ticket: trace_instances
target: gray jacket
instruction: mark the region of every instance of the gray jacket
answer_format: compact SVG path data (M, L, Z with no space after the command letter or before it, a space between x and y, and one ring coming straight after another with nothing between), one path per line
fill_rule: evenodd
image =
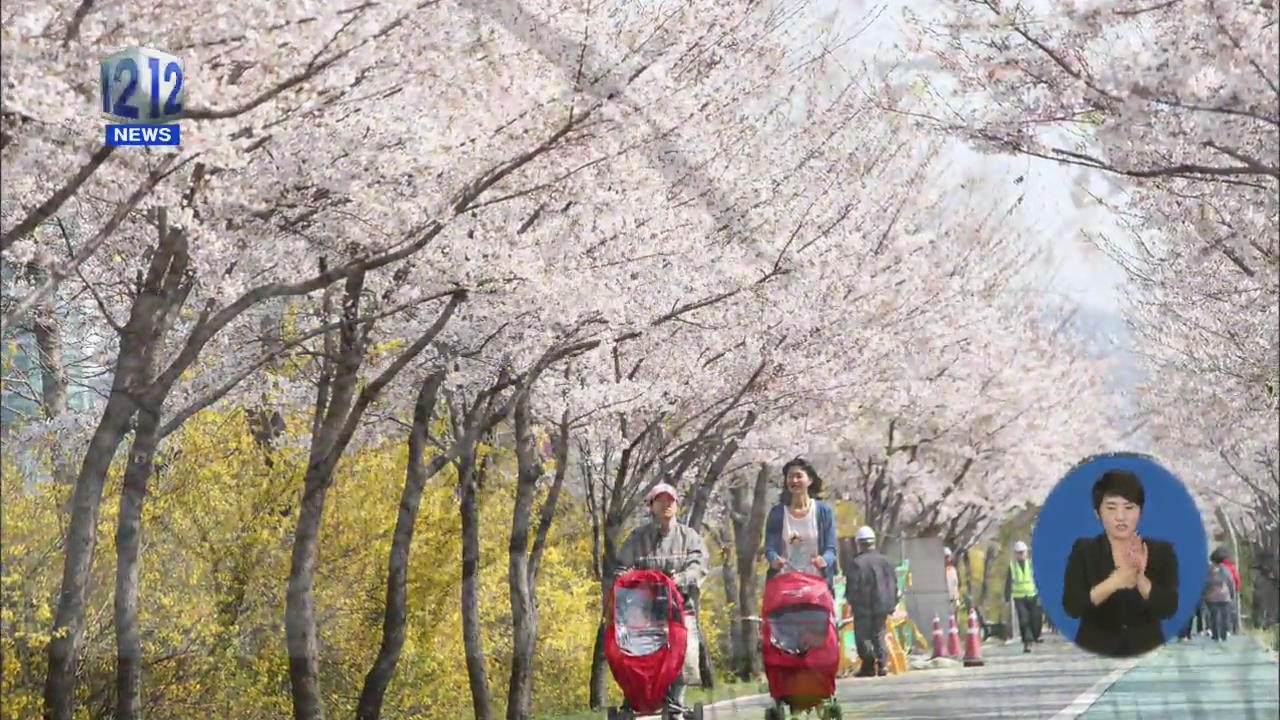
M870 614L875 615L886 615L892 612L897 603L897 577L896 570L889 560L877 549L871 549L858 554L846 570L846 598L854 615Z
M1226 568L1218 563L1211 565L1207 575L1202 597L1205 602L1228 602L1232 599L1231 592L1233 585L1233 580Z
M674 521L668 533L663 535L659 524L652 521L635 529L618 552L618 562L621 567L658 570L671 577L682 593L698 587L707 575L708 550L701 536L689 526Z

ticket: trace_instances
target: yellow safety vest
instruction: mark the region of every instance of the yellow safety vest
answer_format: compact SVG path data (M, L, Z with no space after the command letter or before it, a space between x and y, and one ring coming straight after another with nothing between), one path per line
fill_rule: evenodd
M1035 597L1037 593L1029 560L1023 563L1015 561L1010 563L1010 570L1012 578L1011 589L1011 597L1018 598Z

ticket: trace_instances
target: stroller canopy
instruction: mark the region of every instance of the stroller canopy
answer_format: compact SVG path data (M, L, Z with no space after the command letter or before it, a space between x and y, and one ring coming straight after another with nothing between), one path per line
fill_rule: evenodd
M767 585L763 613L765 622L768 626L768 637L771 645L788 654L804 654L810 650L823 647L827 643L831 628L834 601L823 579L802 573L789 573L779 576Z
M785 653L799 655L823 647L826 643L831 617L828 612L821 609L802 608L780 608L766 617L770 631L769 636L772 645Z
M686 650L687 632L684 622L681 596L671 579L661 572L649 570L634 570L621 576L615 581L606 614L605 655L612 673L632 710L641 713L651 713L661 707L666 690L682 670Z
M777 575L766 583L762 625L763 659L771 697L786 701L795 711L811 708L835 694L835 674L841 661L833 615L834 601L824 579L805 573L792 572Z
M620 650L630 656L646 656L665 648L669 641L669 630L672 619L671 610L673 605L666 584L646 583L641 585L630 586L618 585L614 591L614 608L613 619L615 639Z

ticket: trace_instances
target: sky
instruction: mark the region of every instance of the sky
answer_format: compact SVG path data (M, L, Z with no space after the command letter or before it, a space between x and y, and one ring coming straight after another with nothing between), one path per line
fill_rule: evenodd
M1104 317L1108 323L1118 321L1121 309L1117 286L1123 279L1123 271L1084 237L1085 232L1108 234L1113 240L1123 237L1106 210L1094 204L1077 207L1071 188L1083 181L1097 182L1082 175L1081 169L1028 157L994 156L979 153L956 141L946 162L955 174L963 176L970 190L991 198L992 205L1007 205L1021 193L1025 194L1018 216L1021 226L1029 229L1028 238L1050 253L1050 263L1035 270L1035 281L1042 283L1048 294L1072 300L1093 315ZM820 0L821 4L839 12L835 21L848 32L866 27L846 52L850 61L882 66L877 60L887 60L894 44L902 37L902 8L909 8L924 17L941 11L942 0L893 0L879 3L862 0ZM1022 176L1021 185L1013 182Z

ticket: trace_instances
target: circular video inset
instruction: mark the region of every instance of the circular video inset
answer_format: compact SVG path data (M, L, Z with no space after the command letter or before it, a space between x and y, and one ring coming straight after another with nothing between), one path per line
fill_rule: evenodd
M1207 536L1199 509L1181 481L1152 458L1134 452L1093 456L1074 466L1049 494L1041 509L1032 535L1031 562L1038 599L1055 627L1084 650L1111 657L1131 657L1152 651L1179 634L1199 605L1209 563Z

